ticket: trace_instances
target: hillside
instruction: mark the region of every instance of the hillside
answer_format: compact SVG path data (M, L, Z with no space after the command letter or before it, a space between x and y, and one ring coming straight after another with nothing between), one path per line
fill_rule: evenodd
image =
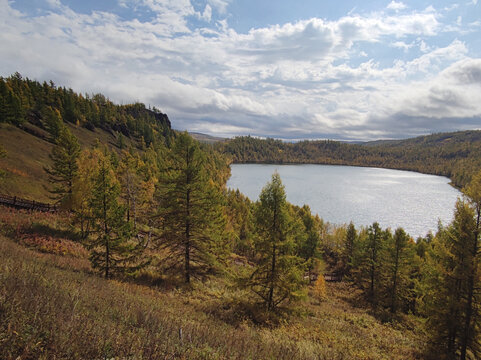
M268 139L264 140L250 137L238 137L215 145L218 150L230 155L235 163L309 163L366 166L380 167L414 171L450 177L455 186L462 187L468 183L474 173L481 168L481 131L462 131L453 133L436 134L398 141L377 141L360 144L352 144L329 140L321 141L305 141L294 143L286 143L279 140Z
M173 135L169 118L157 109L147 109L144 104L116 105L101 94L92 95L75 93L72 89L58 87L52 83L41 83L23 78L18 73L8 78L0 78L0 145L7 151L7 156L0 159L0 168L3 172L0 184L0 192L45 202L50 201L48 178L43 168L52 164L49 156L60 127L66 126L78 140L82 148L89 148L99 142L119 151L131 147L141 149L158 142L168 143Z
M30 214L9 210L0 212L0 274L0 295L2 310L0 314L0 359L31 358L85 359L112 358L153 359L410 359L421 358L424 345L424 335L417 330L417 319L406 316L405 325L384 324L360 306L359 294L343 283L327 284L327 300L320 302L311 296L292 311L289 322L286 317L281 317L278 324L256 324L245 313L244 302L248 297L245 292L233 289L230 279L217 278L191 289L179 287L167 282L158 282L156 286L144 281L111 281L95 276L82 246L64 238L69 228L69 219L50 214Z

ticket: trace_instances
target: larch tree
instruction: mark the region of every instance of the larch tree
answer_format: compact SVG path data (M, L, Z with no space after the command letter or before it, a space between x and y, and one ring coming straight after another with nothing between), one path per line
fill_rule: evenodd
M222 197L219 189L212 179L213 175L207 171L205 155L200 149L198 143L191 138L187 133L180 133L175 140L171 151L165 160L164 168L160 175L156 197L159 203L157 216L158 226L161 232L157 242L159 248L166 255L163 262L166 269L178 269L183 275L184 283L190 283L193 277L199 277L222 268L228 252L228 246L224 236L224 232L226 219L223 210Z
M476 226L473 209L466 201L458 200L455 211L453 223L448 227L439 231L433 242L433 249L428 255L427 294L424 298L427 305L428 326L433 347L438 352L443 355L443 359L451 359L466 358L469 349L470 358L477 358L481 354L478 341L479 335L479 320L478 316L479 302L479 276L476 280L476 290L471 301L471 315L468 310L470 290L470 277L477 266L478 259L473 258L472 247L473 236ZM468 337L466 342L466 322L469 317L469 325ZM466 348L465 353L462 348Z
M381 251L383 240L383 234L382 230L376 221L368 230L368 246L369 272L370 286L369 291L369 295L372 302L376 302L378 288L379 276L380 260L379 255Z
M98 171L99 157L104 156L99 149L94 149L90 150L85 150L81 152L77 161L78 168L77 175L73 181L72 194L72 210L75 222L80 228L81 239L86 240L89 235L92 226L93 218L92 209L90 205L90 198L93 192L93 182L94 174Z
M480 259L480 248L479 239L480 227L481 205L481 170L472 179L470 183L464 191L467 196L474 212L475 222L470 239L466 244L470 254L469 254L467 286L467 296L465 308L465 320L462 332L461 341L461 360L466 359L468 352L480 355L481 349L478 338L481 330L481 325L479 317L480 313L481 299L481 283L479 267Z
M142 206L143 200L143 190L145 186L146 179L142 177L141 171L142 163L141 159L137 156L124 151L121 157L120 164L118 168L119 177L121 185L121 196L125 203L127 208L126 219L128 222L132 222L134 230L136 229L139 210Z
M380 286L382 281L381 277L382 273L382 254L386 236L391 234L382 230L376 221L363 233L355 248L353 260L353 265L351 271L353 279L357 286L363 290L373 305L378 305Z
M305 282L303 278L305 269L302 259L296 256L296 242L292 234L292 220L288 213L285 190L278 173L274 173L271 181L263 188L255 209L255 220L257 235L255 245L258 256L257 266L246 283L252 291L262 299L269 311L273 310L285 300L298 300L305 295Z
M120 185L116 177L109 157L104 154L99 154L97 168L92 178L92 193L89 199L89 207L91 208L92 224L92 229L89 244L91 250L90 259L94 268L98 269L104 274L105 278L109 278L115 273L123 273L134 270L139 267L136 263L137 257L143 248L131 240L131 224L125 221L125 216L126 208L120 204Z
M355 243L357 239L357 233L354 225L351 221L347 229L344 246L343 263L343 269L344 275L349 276L351 272L352 262L353 262L354 250Z
M386 279L385 285L387 305L389 306L391 313L396 313L400 304L405 304L409 302L412 297L412 281L410 277L411 270L411 266L414 261L414 244L411 238L405 232L402 228L398 228L392 237L389 237L386 245L385 260L385 269L384 271Z
M309 281L311 281L311 277L313 270L319 267L321 259L321 252L319 248L321 240L320 231L320 220L318 216L313 216L308 205L305 205L301 208L300 208L298 213L294 213L293 216L299 217L299 222L303 225L298 229L298 233L296 236L298 244L297 254L304 260L308 270Z
M78 168L77 160L80 154L80 145L76 137L65 127L63 127L55 141L55 145L52 150L51 154L49 156L53 163L51 167L45 167L44 169L49 176L49 180L53 185L51 192L56 200L70 209L71 206L73 182L77 174Z

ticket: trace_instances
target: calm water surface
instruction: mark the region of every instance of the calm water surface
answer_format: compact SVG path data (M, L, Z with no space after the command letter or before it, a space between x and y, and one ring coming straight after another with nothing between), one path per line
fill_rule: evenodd
M312 211L325 220L337 224L349 223L351 219L356 226L369 225L376 221L384 228L389 227L393 230L401 225L412 237L423 236L431 230L435 233L439 219L444 225L451 221L456 200L462 193L450 186L448 178L405 171L373 168L321 165L275 165L253 164L231 164L232 175L227 184L231 189L238 189L252 200L257 200L262 189L275 171L279 173L286 189L288 202L301 206L308 203Z

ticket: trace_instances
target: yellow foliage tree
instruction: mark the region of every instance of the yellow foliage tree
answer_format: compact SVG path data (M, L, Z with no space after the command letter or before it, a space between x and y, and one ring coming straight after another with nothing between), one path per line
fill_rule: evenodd
M319 300L323 300L327 298L326 285L326 283L323 274L319 274L319 275L314 285L314 294Z

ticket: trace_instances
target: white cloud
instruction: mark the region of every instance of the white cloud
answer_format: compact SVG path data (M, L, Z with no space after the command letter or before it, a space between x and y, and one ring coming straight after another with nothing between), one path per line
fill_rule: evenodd
M408 44L402 41L397 41L390 44L394 47L399 48L403 50L406 52L413 47L413 44Z
M207 0L208 4L209 4L221 14L225 14L227 12L227 8L229 4L229 1L227 0Z
M406 6L403 2L390 1L392 2L388 4L387 9L395 10L396 11L403 10L407 8L407 4Z
M220 20L213 11L225 10L229 3L219 0L209 0L202 12L196 12L188 0L139 0L119 2L132 9L147 9L155 14L152 21L126 20L108 12L95 12L88 15L77 13L65 6L41 16L28 17L15 10L7 0L0 0L0 47L2 51L0 62L0 75L6 76L17 71L31 78L50 80L83 92L102 92L114 100L123 102L140 101L153 105L168 113L175 127L224 135L244 134L307 137L349 137L364 138L428 132L438 128L426 119L435 118L440 128L448 128L447 118L456 126L452 119L480 117L479 62L469 58L468 46L464 41L454 40L445 47L436 47L429 39L438 37L443 27L442 18L434 9L398 14L380 12L361 15L348 15L335 20L311 19L251 30L245 34L238 33L230 27L226 19ZM391 46L406 50L403 58L387 62L371 57ZM213 25L205 28L190 30L188 20L193 15ZM469 96L463 96L463 89L470 89ZM458 120L466 127L468 121Z
M207 22L211 22L212 14L212 9L208 3L205 7L204 11L200 16L199 14L199 18Z

